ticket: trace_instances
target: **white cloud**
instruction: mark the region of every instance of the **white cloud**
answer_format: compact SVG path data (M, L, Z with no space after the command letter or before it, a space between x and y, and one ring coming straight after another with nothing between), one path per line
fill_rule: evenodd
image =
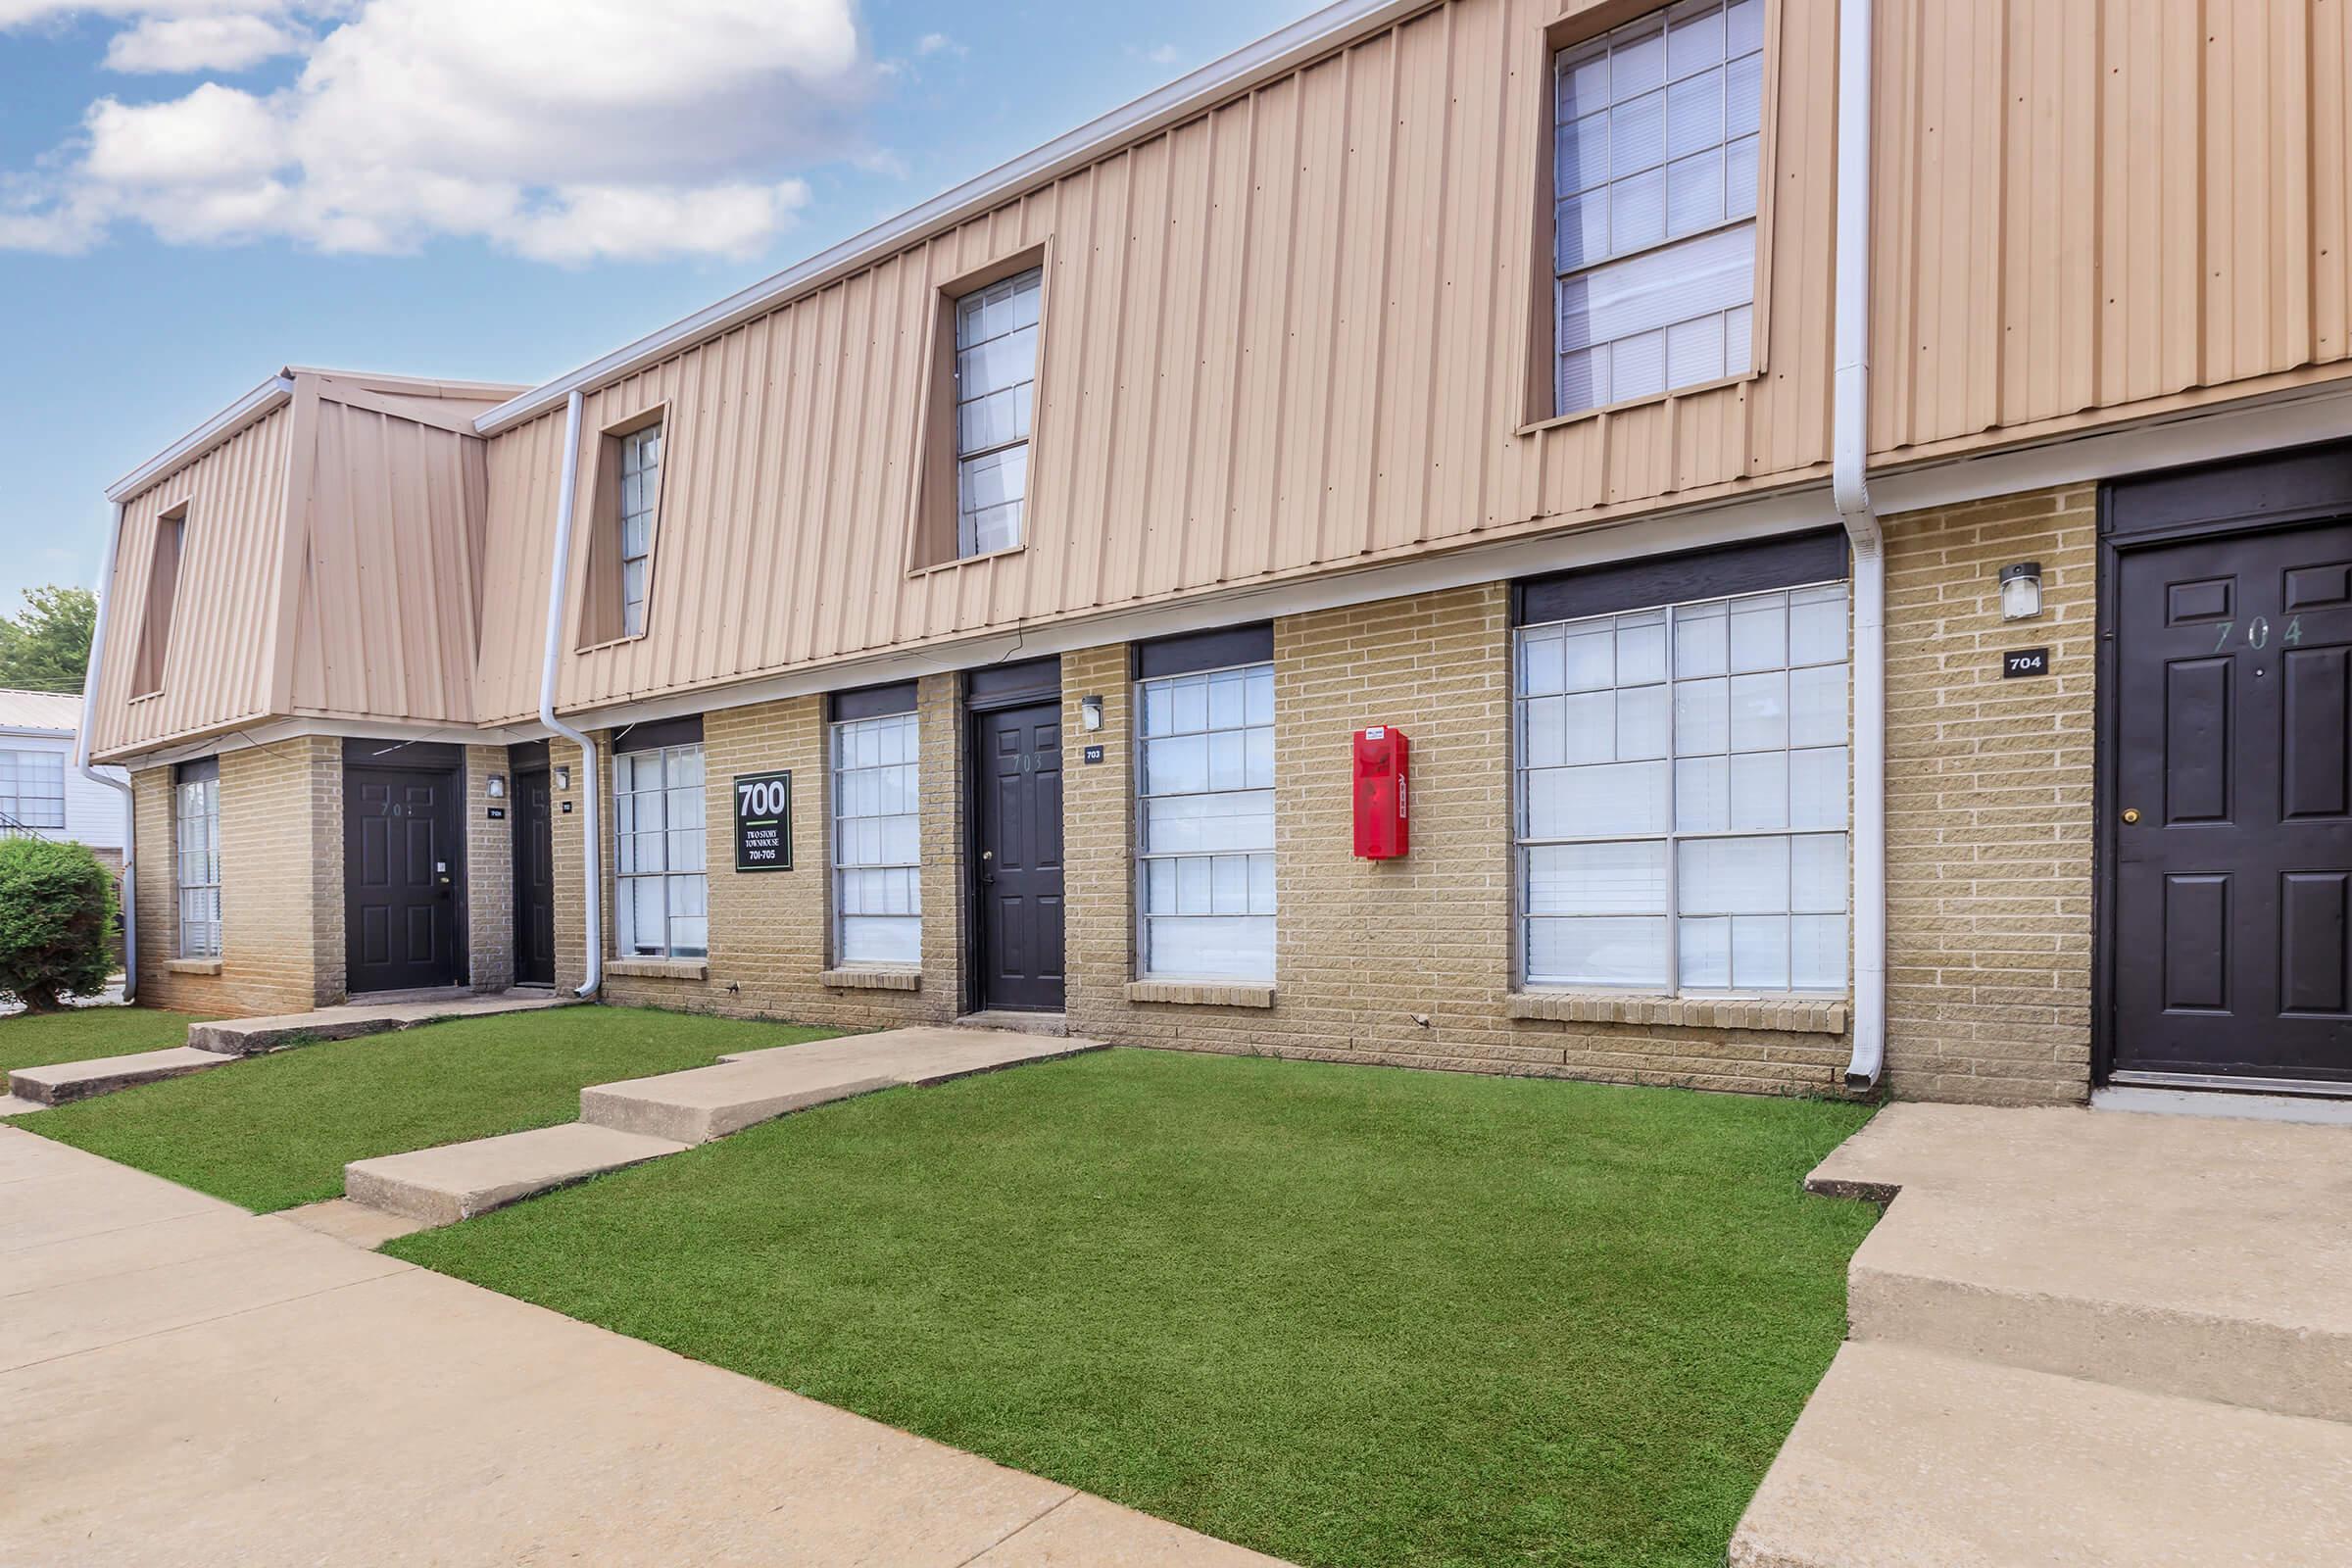
M107 70L123 73L190 73L204 71L242 72L270 58L302 52L308 38L266 17L248 14L174 18L148 16L111 40L103 64Z
M168 42L191 57L242 34L258 49L263 28L306 57L295 82L263 96L208 80L181 97L138 105L104 97L87 110L80 139L28 173L0 176L0 248L83 249L120 222L140 223L174 243L220 243L281 236L327 251L404 252L442 235L482 239L524 255L563 263L687 254L751 255L763 248L809 199L803 180L778 177L780 166L825 157L869 155L856 131L856 108L872 81L849 0L674 0L658 12L621 0L359 0L337 24L312 0L300 18L326 28L315 41L267 0L156 0L72 8L134 14L138 22L115 41L133 60L165 59ZM0 0L0 22L63 11L40 0Z
M928 56L944 52L951 52L959 56L967 54L967 48L944 33L935 31L923 34L916 40L915 51L918 56Z

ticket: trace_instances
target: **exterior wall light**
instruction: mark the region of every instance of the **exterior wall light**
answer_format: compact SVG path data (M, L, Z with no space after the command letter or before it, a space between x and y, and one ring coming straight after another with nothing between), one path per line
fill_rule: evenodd
M2042 612L2041 568L2036 561L2004 565L1998 573L1999 598L2002 617L2005 621L2034 619Z
M507 785L505 775L495 773L487 775L485 782L487 799L500 801L506 797Z
M1098 695L1089 695L1081 699L1081 715L1082 729L1087 732L1097 732L1102 728L1102 699Z
M566 766L559 766L554 769L555 777L555 787L560 791L567 791L570 787L570 768Z

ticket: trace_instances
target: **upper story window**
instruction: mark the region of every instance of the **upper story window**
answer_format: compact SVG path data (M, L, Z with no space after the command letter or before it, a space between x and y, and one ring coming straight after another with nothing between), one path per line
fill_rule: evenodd
M578 647L585 648L642 635L647 631L654 550L659 529L666 425L664 411L659 408L604 429L596 452L586 588L579 607Z
M64 756L56 752L27 750L0 750L0 834L12 826L35 829L61 829L66 825Z
M622 737L614 760L615 823L614 893L616 950L622 956L695 958L709 953L707 849L705 835L705 759L698 720L644 726Z
M964 557L1012 548L1022 543L1034 396L1043 268L1034 268L981 288L956 302L955 416L957 489L956 555Z
M132 697L151 695L162 691L185 538L188 509L184 504L163 514L156 523L144 608L132 671Z
M655 514L661 475L662 424L658 421L619 438L619 501L621 631L624 636L640 636L645 630Z
M1520 967L1529 984L1690 993L1840 992L1847 983L1847 605L1841 582L1523 626L1516 651L1516 746Z
M221 879L219 763L215 758L178 764L174 777L174 837L179 957L216 959L221 956Z
M1686 0L1554 55L1555 415L1564 415L1744 372L1751 368L1765 0Z

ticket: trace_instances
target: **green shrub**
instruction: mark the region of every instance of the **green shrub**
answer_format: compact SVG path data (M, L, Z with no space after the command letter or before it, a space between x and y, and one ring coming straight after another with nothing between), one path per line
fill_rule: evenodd
M68 997L94 995L104 990L114 966L112 939L118 914L113 879L84 846L20 837L0 842L0 997L13 997L33 1012L53 1010Z

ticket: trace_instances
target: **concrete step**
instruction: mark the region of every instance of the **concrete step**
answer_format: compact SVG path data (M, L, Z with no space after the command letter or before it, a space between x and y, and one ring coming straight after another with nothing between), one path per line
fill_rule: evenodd
M346 1166L346 1198L356 1204L405 1216L428 1226L449 1225L543 1192L681 1151L686 1144L599 1126L571 1123L356 1162Z
M362 1037L453 1018L475 1017L571 1004L573 999L537 991L479 994L447 991L407 994L321 1008L307 1012L190 1024L187 1044L196 1049L230 1055L256 1054L297 1046Z
M2287 1414L2352 1422L2352 1234L2339 1196L2352 1193L2352 1129L2071 1110L1983 1113L1978 1107L1894 1105L1835 1153L1813 1176L1816 1190L1894 1193L1889 1210L1856 1252L1848 1276L1852 1339L1916 1346L2027 1369Z
M1733 1568L2017 1568L2054 1564L2183 1568L2230 1564L2341 1568L2352 1532L2352 1426L2139 1392L1880 1343L1842 1347L1737 1529L1728 1557Z
M954 1021L954 1027L1021 1033L1049 1037L1066 1037L1070 1033L1066 1013L1003 1009L979 1011L960 1015Z
M107 1094L131 1086L177 1077L228 1064L229 1057L186 1047L181 1047L107 1057L15 1069L7 1076L11 1096L47 1107Z
M893 1087L929 1085L1011 1065L1062 1057L1101 1048L1097 1043L972 1029L909 1028L730 1055L714 1066L583 1089L580 1102L583 1122L691 1144L703 1143L804 1108Z

